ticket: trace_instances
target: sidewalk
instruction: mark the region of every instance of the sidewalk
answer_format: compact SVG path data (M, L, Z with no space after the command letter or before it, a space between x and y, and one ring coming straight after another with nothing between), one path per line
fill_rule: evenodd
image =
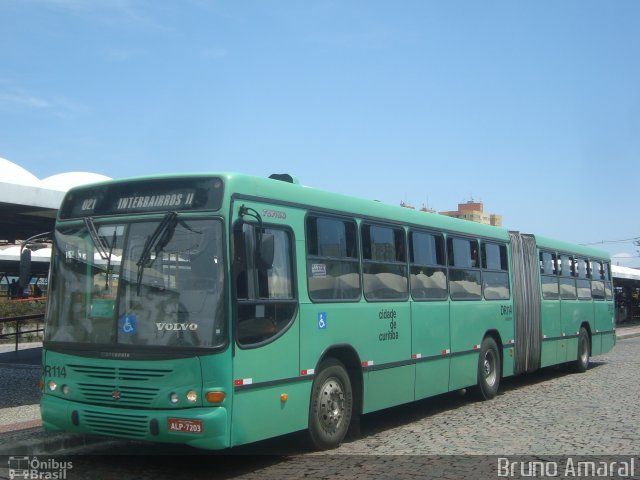
M80 447L91 444L112 441L107 438L86 436L61 432L43 432L38 401L39 393L32 390L40 377L42 346L36 343L22 346L17 352L13 351L14 346L0 345L0 385L10 385L12 389L5 389L0 400L0 455L20 455L43 454ZM617 325L616 336L618 341L640 336L640 323ZM28 399L34 400L29 404L23 404Z
M27 405L15 407L4 408L0 409L0 435L12 431L41 427L42 423L40 417L40 413L39 404Z
M616 336L617 340L620 340L640 336L640 322L637 322L629 324L625 323L626 324L620 324L616 326Z
M0 345L0 384L4 387L0 393L0 434L18 430L22 430L41 426L39 404L40 392L37 384L41 374L42 343L30 343L28 344L20 344L20 349L15 351L15 344L5 345Z

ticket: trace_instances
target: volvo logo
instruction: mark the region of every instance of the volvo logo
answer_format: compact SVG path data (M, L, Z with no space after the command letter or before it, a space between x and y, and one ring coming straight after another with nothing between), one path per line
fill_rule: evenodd
M116 401L120 400L121 396L121 394L117 387L113 390L112 395L112 397L114 401Z
M198 324L194 323L171 323L157 322L156 325L159 331L165 330L166 331L170 331L187 330L194 331L198 329Z

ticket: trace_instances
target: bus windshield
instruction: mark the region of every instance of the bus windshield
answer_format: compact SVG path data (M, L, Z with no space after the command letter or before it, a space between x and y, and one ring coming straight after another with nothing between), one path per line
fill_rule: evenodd
M116 346L183 348L216 347L224 344L226 337L224 290L225 281L223 227L220 220L184 218L171 211L164 218L133 222L100 221L87 217L82 225L60 226L56 229L49 300L48 322L44 341L85 345L91 347L103 345L111 349Z

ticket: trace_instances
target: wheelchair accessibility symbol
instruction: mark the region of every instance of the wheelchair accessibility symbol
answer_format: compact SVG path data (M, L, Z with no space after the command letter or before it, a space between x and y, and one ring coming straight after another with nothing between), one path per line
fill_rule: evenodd
M134 335L137 331L137 316L134 314L124 314L119 320L119 328L121 333L125 335Z
M319 312L318 315L318 328L321 329L326 329L327 327L327 316L326 312Z

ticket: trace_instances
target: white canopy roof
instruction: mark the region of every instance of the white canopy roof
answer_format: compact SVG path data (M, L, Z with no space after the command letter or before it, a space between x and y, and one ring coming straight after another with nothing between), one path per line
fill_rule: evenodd
M41 180L24 168L6 159L0 157L0 203L19 205L33 207L52 209L58 208L66 192L72 187L107 180L111 178L97 173L85 172L69 172L53 175Z
M612 265L612 274L614 278L618 278L629 279L640 281L640 269L625 267L614 265Z

